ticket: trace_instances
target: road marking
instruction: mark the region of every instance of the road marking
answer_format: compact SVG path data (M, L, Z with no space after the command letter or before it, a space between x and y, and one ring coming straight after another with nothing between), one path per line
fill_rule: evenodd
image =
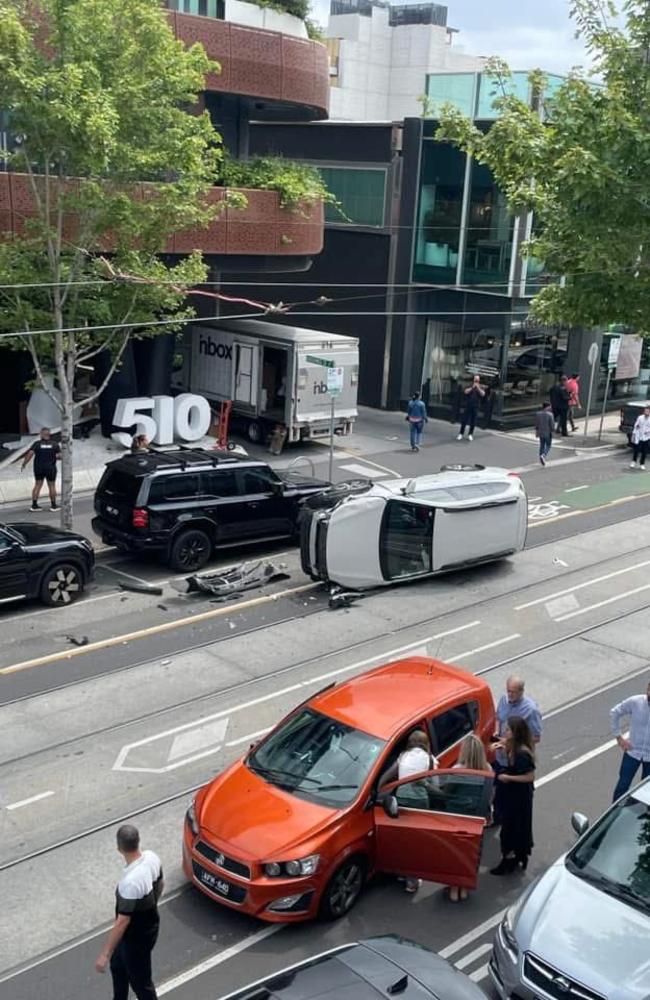
M224 746L232 747L248 741L252 741L268 733L272 727L267 727L265 728L227 742Z
M554 619L558 622L564 621L621 600L625 598L650 589L650 583L631 590L614 596L586 607L571 612Z
M169 762L178 760L207 747L220 748L224 741L228 725L228 717L192 731L180 734L174 739L167 758Z
M637 677L647 675L648 671L647 664L644 667L632 673L612 681L557 708L544 713L542 717L546 720L573 708L613 688L636 679Z
M470 980L477 983L484 979L488 974L488 962L481 967L477 970L469 975Z
M107 638L76 648L38 657L0 669L0 675L6 675L97 651L117 645L127 643L182 627L232 614L237 614L243 610L266 604L320 587L321 583L310 583L269 594L263 595L246 601L195 614L187 617L161 623L131 632Z
M56 793L52 790L48 790L25 799L9 804L5 807L9 811L18 809L36 802L51 797Z
M482 624L479 619L466 624L373 656L294 684L200 718L127 744L121 748L111 770L131 772L164 773L193 762L215 752L219 747L213 747L172 764L167 764L158 768L125 764L130 751L180 733L185 733L198 727L204 727L216 720L222 720L234 714L285 695L302 688L309 687L347 672L362 668L378 661L389 660L395 656L417 648L425 647L428 643ZM250 734L237 741L232 741L228 745L235 745L260 734Z
M162 996L184 985L199 976L213 969L282 929L283 925L266 926L239 942L201 962L182 973L165 981L157 990L158 996Z
M404 478L409 478L403 476L399 473L380 464L364 457L363 462L384 472L397 479ZM351 452L344 449L336 449L343 454L347 454L351 458L357 459L359 457Z
M557 521L592 513L620 505L628 502L650 497L650 492L646 493L634 494L627 497L619 498L606 503L585 509L580 509L572 510L562 514L542 520L533 521L528 523L528 527L532 529L553 523Z
M535 785L536 789L542 787L546 784L586 763L617 745L617 740L614 737L606 742L568 763L543 776L540 780L535 779Z
M470 944L485 933L497 926L505 914L507 909L504 908L481 923L474 928L439 951L440 957L447 959L452 955L464 948L466 945Z
M549 617L555 620L559 620L560 616L580 607L578 599L573 594L569 594L564 597L554 599L547 602L544 606Z
M582 485L571 488L565 489L564 493L571 493L584 490L590 488L590 484L585 484L587 485Z
M492 946L490 941L479 946L456 962L454 964L457 969L461 970L469 966L472 962L481 957L491 950Z
M527 602L523 604L515 606L514 610L519 611L551 600L619 576L650 565L650 560L646 560L628 567L611 572L564 589Z
M376 479L384 477L386 473L365 465L357 464L348 464L346 465L341 465L338 467L342 470L351 472L363 478Z
M479 653L496 647L522 637L520 633L514 633L506 637L484 645L473 649L452 655L448 658L453 662Z

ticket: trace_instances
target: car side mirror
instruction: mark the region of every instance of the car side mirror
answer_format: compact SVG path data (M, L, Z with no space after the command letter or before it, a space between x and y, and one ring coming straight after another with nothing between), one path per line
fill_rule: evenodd
M578 836L582 836L588 829L590 825L588 817L583 814L578 812L574 812L571 817L571 824L573 829Z
M383 797L382 803L384 811L389 818L396 819L399 815L399 808L397 800L395 796L391 794L389 794Z
M271 481L271 490L273 494L281 496L284 492L285 488L285 484L281 481Z

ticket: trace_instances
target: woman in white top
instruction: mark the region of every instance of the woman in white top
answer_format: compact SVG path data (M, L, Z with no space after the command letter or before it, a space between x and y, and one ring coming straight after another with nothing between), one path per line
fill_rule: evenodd
M638 462L641 470L645 471L645 461L647 452L650 445L650 406L646 406L643 413L636 418L632 434L632 441L634 449L633 460L630 465L631 468L635 468Z

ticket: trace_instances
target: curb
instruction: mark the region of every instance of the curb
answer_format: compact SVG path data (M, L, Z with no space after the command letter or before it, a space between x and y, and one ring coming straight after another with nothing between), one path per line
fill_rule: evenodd
M10 504L24 500L30 500L34 480L31 469L14 478L4 480L0 479L0 504ZM73 493L94 490L105 470L105 464L91 468L79 470L74 473L73 486ZM57 476L57 489L60 489L60 476Z

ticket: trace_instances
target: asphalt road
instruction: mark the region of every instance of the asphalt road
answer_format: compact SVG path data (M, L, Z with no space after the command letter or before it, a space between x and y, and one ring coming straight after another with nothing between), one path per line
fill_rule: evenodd
M145 844L161 853L167 876L161 937L154 956L159 993L180 1000L212 1000L268 972L342 942L386 932L401 933L445 954L485 988L490 939L503 908L572 843L569 815L576 807L594 817L609 803L619 756L608 735L607 710L614 702L645 687L648 672L650 525L644 475L628 469L628 452L614 448L576 455L569 444L546 470L534 463L534 443L481 432L473 444L434 439L417 457L379 432L361 455L336 454L336 480L361 475L417 474L458 458L519 469L532 499L528 549L504 563L370 594L348 611L329 611L325 593L301 576L297 551L279 545L249 554L285 564L290 578L225 605L177 594L166 569L154 561L128 560L111 551L98 553L98 581L85 599L64 612L26 606L3 612L0 644L0 1000L73 1000L110 995L110 984L92 971L101 936L111 917L112 893L121 865L114 849L114 827L129 816L141 827ZM193 791L296 704L325 683L410 652L431 654L485 675L497 696L511 671L523 674L545 715L535 815L536 847L529 872L503 880L485 873L499 854L497 839L487 833L479 890L466 905L447 905L438 886L427 885L412 898L390 877L375 878L350 916L332 925L266 926L221 908L184 883L179 865L182 818ZM160 583L163 595L136 594L118 588L132 579ZM90 514L90 498L76 499L80 531ZM238 557L229 552L214 564L230 564Z

